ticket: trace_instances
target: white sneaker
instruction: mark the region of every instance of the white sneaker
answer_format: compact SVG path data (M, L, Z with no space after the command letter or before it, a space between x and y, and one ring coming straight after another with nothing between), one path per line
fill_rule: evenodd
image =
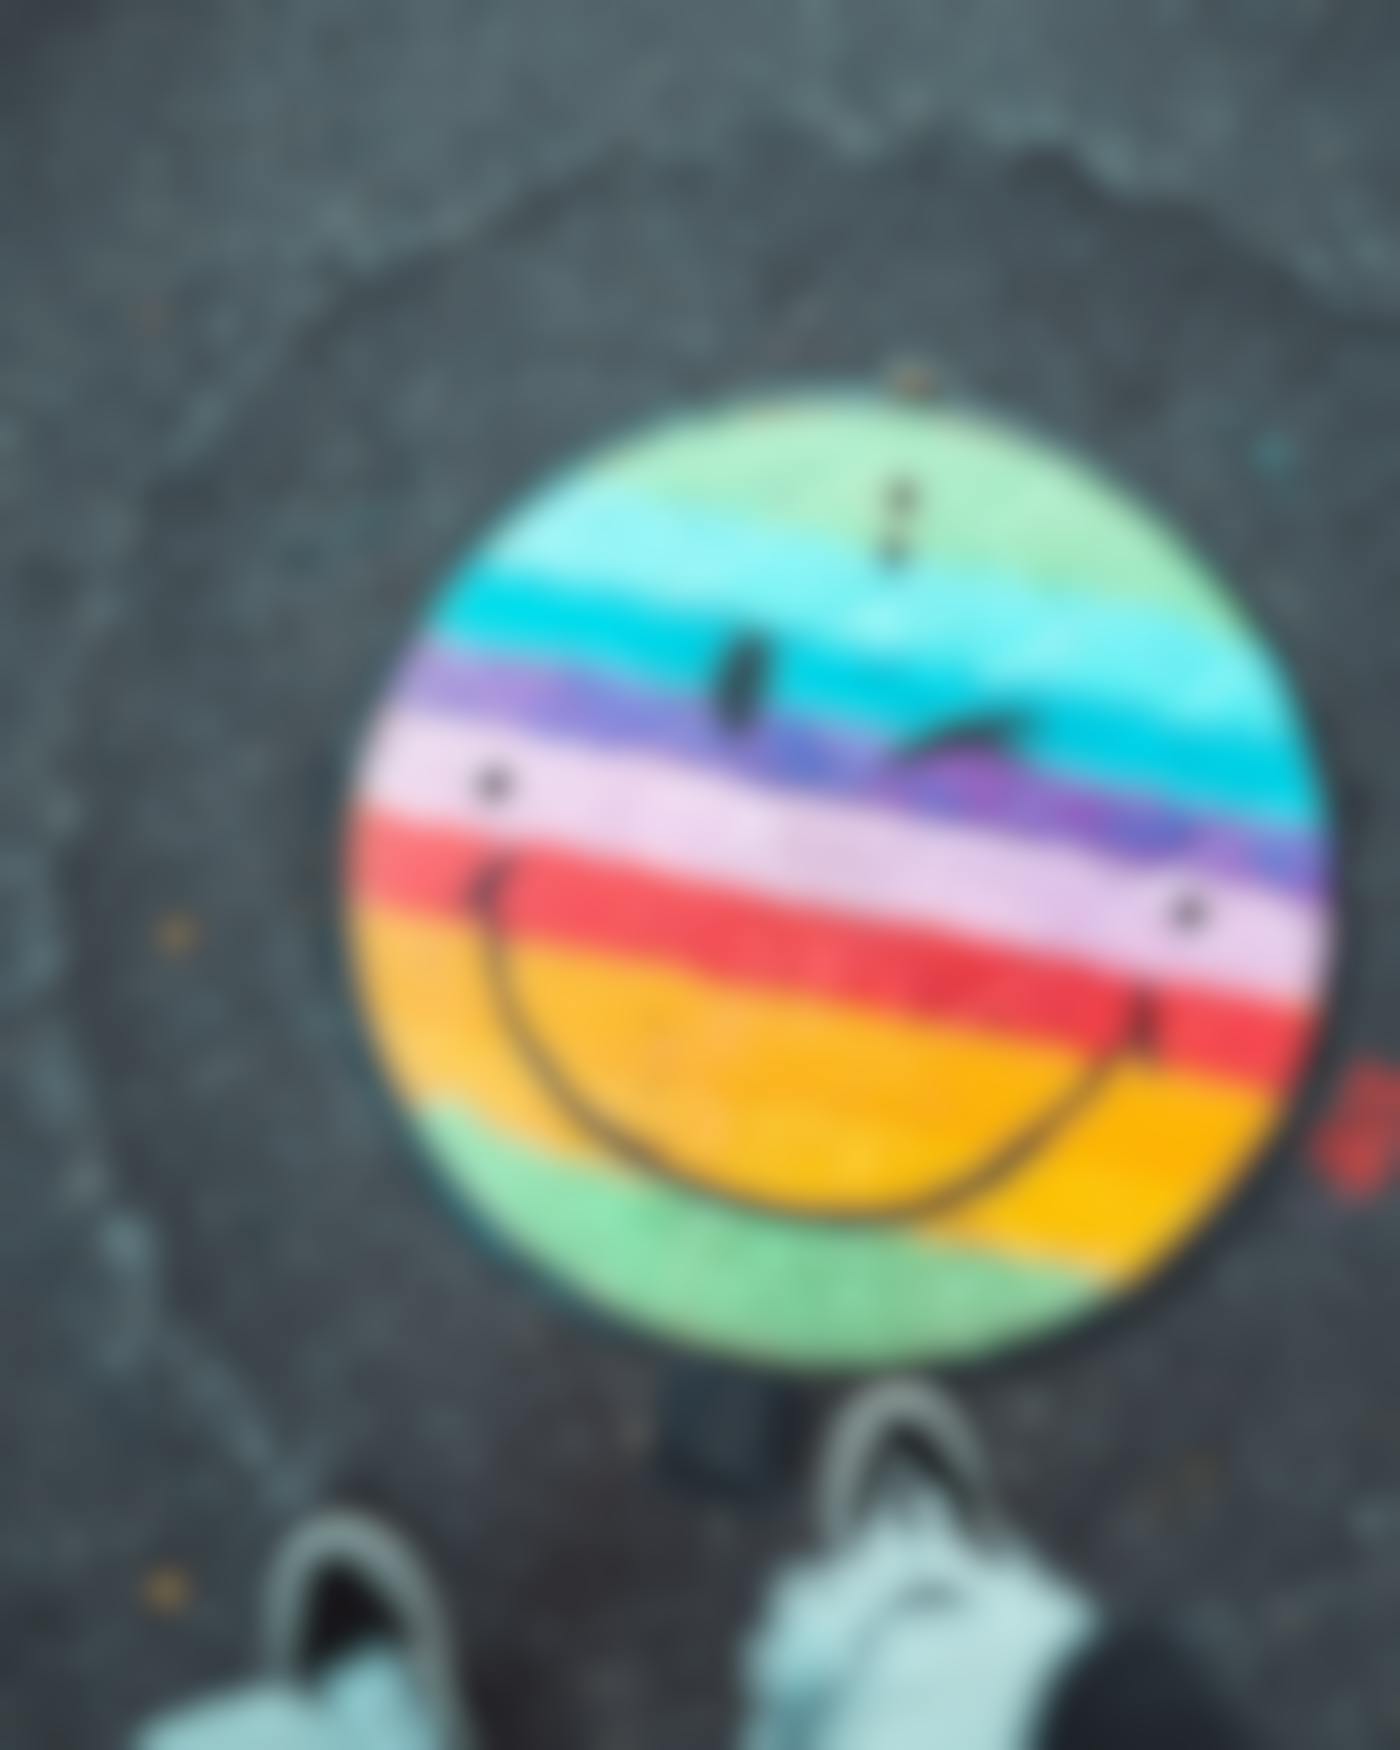
M474 1750L480 1742L458 1681L450 1611L435 1579L412 1543L390 1524L360 1510L344 1508L319 1513L293 1530L273 1558L262 1603L263 1654L275 1680L315 1691L326 1710L347 1716L371 1707L415 1716L417 1737L432 1750Z
M836 1414L823 1439L813 1480L812 1499L818 1533L828 1545L837 1545L859 1532L873 1514L915 1507L919 1497L940 1499L973 1537L991 1541L1006 1533L1006 1521L978 1436L953 1400L930 1383L911 1379L893 1379L858 1390Z
M1097 1632L1098 1610L1082 1592L1049 1569L1016 1535L996 1498L978 1442L959 1412L938 1390L915 1382L895 1382L861 1391L838 1414L823 1445L814 1480L815 1507L825 1551L779 1576L745 1662L748 1714L743 1750L926 1750L931 1743L953 1750L1031 1750L1061 1680Z

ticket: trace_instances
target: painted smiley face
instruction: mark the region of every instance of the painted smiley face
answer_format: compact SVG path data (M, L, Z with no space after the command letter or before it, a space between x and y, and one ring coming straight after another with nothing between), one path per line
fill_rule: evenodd
M528 502L450 580L369 737L353 815L349 880L354 949L366 1007L392 1075L450 1183L553 1273L634 1321L684 1341L778 1362L839 1365L990 1354L1080 1316L1163 1264L1238 1184L1279 1116L1306 1058L1331 955L1325 817L1313 760L1277 668L1195 559L1118 492L1057 453L988 421L843 396L812 396L684 421L604 456Z

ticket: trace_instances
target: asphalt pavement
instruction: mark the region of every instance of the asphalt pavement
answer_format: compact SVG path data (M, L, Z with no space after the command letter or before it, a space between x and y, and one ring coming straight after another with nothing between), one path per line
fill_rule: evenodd
M276 1532L315 1500L353 1492L419 1527L453 1580L483 1706L502 1749L710 1750L731 1731L733 1647L768 1564L798 1536L792 1493L746 1504L675 1486L652 1461L662 1360L554 1304L443 1217L377 1084L347 1001L335 935L335 830L350 739L436 571L503 501L575 451L667 407L768 382L877 373L892 357L927 358L946 387L1021 413L1104 459L1177 517L1218 561L1286 654L1327 746L1346 848L1349 954L1329 1061L1400 1056L1400 789L1393 778L1400 725L1400 12L1383 0L981 0L720 0L687 9L650 0L197 0L5 0L0 29L0 1379L0 1741L30 1750L96 1750L153 1705L243 1669L259 1567ZM965 1382L1019 1510L1057 1553L1131 1606L1170 1611L1223 1666L1284 1750L1349 1750L1400 1734L1399 1195L1339 1199L1294 1136L1227 1230L1127 1318L1061 1349Z

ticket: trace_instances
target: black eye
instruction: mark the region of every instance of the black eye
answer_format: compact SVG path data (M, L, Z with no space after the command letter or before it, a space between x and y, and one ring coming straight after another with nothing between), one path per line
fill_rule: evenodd
M478 800L487 804L495 804L507 800L514 788L514 775L508 766L501 763L491 763L479 769L473 776L473 787Z
M745 729L756 719L761 710L772 667L772 647L766 638L757 634L744 634L731 644L714 676L710 692L710 703L713 714L722 725L732 730Z
M1027 727L1025 718L1013 712L999 712L942 724L919 732L896 748L892 756L897 764L910 764L926 759L961 753L980 752L1014 752L1025 738Z
M1211 911L1210 903L1206 896L1196 891L1188 891L1175 897L1171 904L1168 916L1173 927L1183 933L1192 933L1201 929L1210 921Z

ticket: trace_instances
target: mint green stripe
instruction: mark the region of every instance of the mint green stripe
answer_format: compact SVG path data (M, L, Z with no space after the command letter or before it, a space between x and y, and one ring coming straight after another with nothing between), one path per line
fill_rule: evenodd
M560 590L599 590L683 611L697 608L743 623L750 620L789 634L840 642L865 653L919 660L979 651L992 674L1069 663L1097 687L1126 687L1123 664L1141 665L1149 659L1188 663L1209 692L1250 702L1268 673L1256 640L1244 625L1183 614L1170 605L1083 583L1083 569L1094 570L1092 552L1080 570L1058 574L1032 551L994 563L929 550L892 577L877 554L874 518L865 542L850 546L757 512L746 515L656 498L582 474L534 500L471 558L472 565L550 578Z
M559 1164L526 1145L502 1137L459 1106L442 1104L419 1115L420 1134L450 1181L541 1269L618 1317L662 1337L745 1359L808 1369L972 1359L1048 1333L1090 1312L1101 1295L1095 1285L1067 1269L923 1241L890 1231L833 1228L764 1218L650 1180Z
M662 500L770 523L869 551L878 512L892 480L914 480L927 509L920 523L923 551L944 565L1041 576L1069 590L1156 606L1228 630L1240 620L1228 597L1213 590L1198 558L1116 482L1029 431L965 411L910 406L872 395L827 391L718 408L712 415L652 429L602 457L594 473L619 486Z

